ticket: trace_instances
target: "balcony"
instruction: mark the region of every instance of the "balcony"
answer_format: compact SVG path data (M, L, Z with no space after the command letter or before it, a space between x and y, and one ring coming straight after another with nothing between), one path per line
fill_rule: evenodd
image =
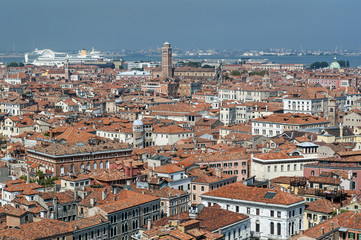
M261 234L261 232L259 232L251 231L251 235L252 239L255 238L260 238Z
M268 235L267 239L271 240L276 239L282 239L282 236L277 235L273 234L268 234Z

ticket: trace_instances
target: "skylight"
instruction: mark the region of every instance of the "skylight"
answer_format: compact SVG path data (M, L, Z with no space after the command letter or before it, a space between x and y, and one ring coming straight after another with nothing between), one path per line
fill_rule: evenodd
M267 192L264 197L265 198L269 199L273 199L276 195L278 193L274 192Z

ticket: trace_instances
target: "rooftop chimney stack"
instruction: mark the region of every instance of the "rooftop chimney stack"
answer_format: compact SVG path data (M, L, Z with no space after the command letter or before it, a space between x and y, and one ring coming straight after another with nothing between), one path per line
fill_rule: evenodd
M147 230L150 230L151 228L152 223L151 225L151 219L147 219Z

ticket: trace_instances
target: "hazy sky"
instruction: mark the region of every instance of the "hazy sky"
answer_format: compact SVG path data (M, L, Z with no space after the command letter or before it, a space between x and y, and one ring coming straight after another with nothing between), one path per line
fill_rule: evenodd
M56 50L78 49L94 47L101 50L110 49L146 49L159 47L165 41L171 42L173 46L183 48L247 49L286 48L300 48L301 43L304 49L334 49L338 47L345 49L361 49L361 0L355 0L175 0L19 0L0 0L0 50L12 50L15 43L16 50L30 50L33 46L33 40L36 48L50 48Z

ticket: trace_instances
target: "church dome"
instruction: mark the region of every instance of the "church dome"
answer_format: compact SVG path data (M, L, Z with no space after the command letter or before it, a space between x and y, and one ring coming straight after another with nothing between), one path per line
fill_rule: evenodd
M337 62L336 57L334 57L334 61L330 64L329 68L332 69L340 69L341 68L339 63Z
M133 126L143 126L143 122L140 120L136 120L133 122Z

